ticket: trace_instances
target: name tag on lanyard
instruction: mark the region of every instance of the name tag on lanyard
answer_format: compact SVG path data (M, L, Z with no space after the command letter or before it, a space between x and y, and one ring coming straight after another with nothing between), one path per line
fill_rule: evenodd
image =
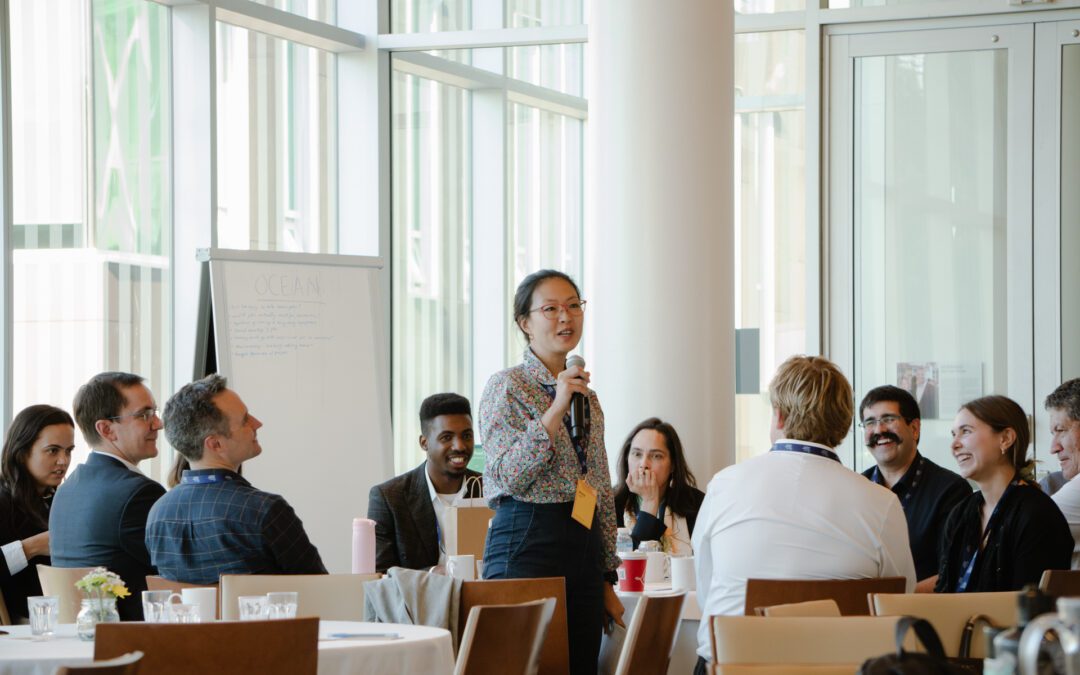
M580 444L571 440L581 471L581 478L577 481L574 502L571 517L587 529L591 529L597 502L597 490L584 479L588 471L586 450ZM590 423L590 408L589 401L586 397L585 404L585 420L586 439L589 435ZM550 385L542 385L553 400L555 396L555 387ZM563 421L569 436L570 432L570 424L569 417L565 416Z

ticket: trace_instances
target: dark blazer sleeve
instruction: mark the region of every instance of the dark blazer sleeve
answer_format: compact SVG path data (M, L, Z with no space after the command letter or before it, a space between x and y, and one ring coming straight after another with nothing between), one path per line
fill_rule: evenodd
M391 567L400 566L400 556L396 544L397 540L393 515L383 493L381 484L372 487L369 493L369 501L367 517L375 522L376 550L376 571L383 574Z
M150 509L157 500L165 494L165 489L159 484L150 480L144 480L132 494L123 508L119 528L119 542L123 550L148 568L153 568L145 541L145 529Z

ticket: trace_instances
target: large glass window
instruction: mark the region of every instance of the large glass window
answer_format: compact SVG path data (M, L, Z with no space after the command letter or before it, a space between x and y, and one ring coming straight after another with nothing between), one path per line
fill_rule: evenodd
M393 270L393 366L396 464L401 471L418 463L416 411L424 397L440 391L456 391L471 398L475 406L488 375L519 360L523 342L508 316L513 290L520 279L541 267L557 267L580 279L582 260L584 102L580 44L396 55L392 60L393 251L399 263ZM474 467L483 466L482 447L474 459Z
M171 392L171 142L168 9L142 0L13 0L11 4L14 196L13 255L14 369L12 375L14 413L33 403L50 403L69 410L76 388L95 373L108 369L141 373L160 401ZM75 459L84 459L88 446L80 442Z
M766 390L776 368L789 356L806 351L806 295L805 104L804 31L737 34L735 45L735 185L736 245L735 266L738 375L736 402L737 459L744 459L769 449L768 431L771 408Z
M587 0L390 0L391 31L397 33L416 33L446 31L460 31L487 28L532 28L584 24L587 11Z
M217 120L218 246L223 248L325 253L337 253L336 63L332 54L226 24L218 24Z

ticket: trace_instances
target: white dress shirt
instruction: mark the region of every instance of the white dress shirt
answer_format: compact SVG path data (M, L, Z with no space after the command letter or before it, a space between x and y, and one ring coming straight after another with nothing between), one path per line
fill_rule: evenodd
M457 505L465 495L466 482L463 478L461 487L457 493L444 495L437 492L431 480L425 464L424 474L433 508L436 516L438 527L439 560L437 565L445 565L447 558L444 542L445 524L445 515L447 507Z
M1072 569L1080 569L1080 482L1075 478L1065 483L1056 493L1050 496L1061 510L1068 524L1075 543L1072 561Z
M916 581L905 516L897 496L828 457L793 451L771 451L718 472L710 482L693 532L698 601L704 615L743 615L747 578L802 579L834 579L906 576L908 593L913 590ZM709 622L703 619L698 636L698 654L711 660ZM776 443L818 444L782 439Z

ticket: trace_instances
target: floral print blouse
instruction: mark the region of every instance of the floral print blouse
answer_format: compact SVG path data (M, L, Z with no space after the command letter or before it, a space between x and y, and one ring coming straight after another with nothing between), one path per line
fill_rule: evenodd
M561 425L555 439L550 438L541 419L553 400L544 385L555 386L557 379L530 349L525 349L523 363L497 373L490 378L481 397L479 412L479 435L486 458L484 478L484 496L493 507L500 496L510 496L519 501L537 503L562 503L575 501L577 480L582 477L578 458L565 425ZM597 509L596 526L600 527L605 572L620 566L615 551L616 523L608 463L604 442L604 419L596 393L589 390L589 419L585 449L587 469L584 479L597 490Z

